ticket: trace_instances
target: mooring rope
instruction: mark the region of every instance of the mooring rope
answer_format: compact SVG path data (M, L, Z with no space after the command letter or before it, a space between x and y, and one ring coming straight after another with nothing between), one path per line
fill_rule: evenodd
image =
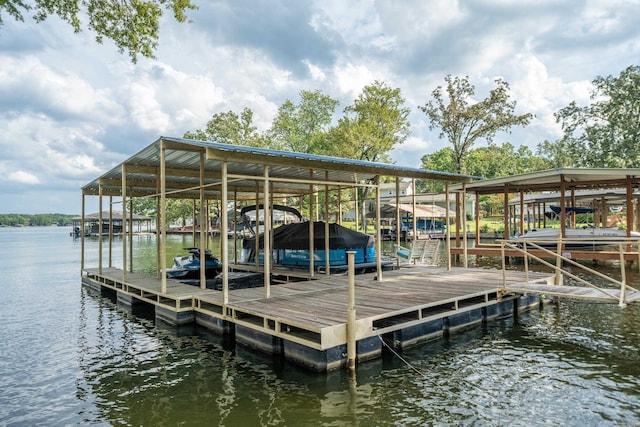
M385 347L386 347L397 357L410 368L424 378L427 378L426 374L415 367L405 359L390 346L384 341L382 337L378 334L377 336Z

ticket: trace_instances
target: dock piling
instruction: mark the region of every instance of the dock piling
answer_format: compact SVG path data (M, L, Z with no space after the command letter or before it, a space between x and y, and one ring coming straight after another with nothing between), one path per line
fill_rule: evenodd
M348 271L349 302L348 307L347 330L347 358L348 368L352 375L355 376L356 350L356 323L355 300L355 269L354 265L355 251L347 251Z

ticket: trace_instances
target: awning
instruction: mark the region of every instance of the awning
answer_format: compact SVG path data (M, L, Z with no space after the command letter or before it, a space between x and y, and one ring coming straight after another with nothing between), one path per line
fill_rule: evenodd
M429 205L423 204L415 204L415 217L420 218L445 218L447 210L444 208L433 204ZM395 218L396 214L396 203L389 203L382 206L380 210L381 212L381 217L386 218ZM401 215L409 214L413 214L413 204L399 204ZM455 217L455 212L449 209L449 217Z

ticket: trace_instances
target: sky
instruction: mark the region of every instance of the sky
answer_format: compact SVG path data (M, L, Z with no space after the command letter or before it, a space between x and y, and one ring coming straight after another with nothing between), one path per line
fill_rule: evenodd
M185 132L203 128L214 114L251 108L258 131L268 130L279 106L287 100L298 103L300 91L320 91L340 101L335 122L366 86L377 80L400 89L410 112L411 135L391 153L392 160L403 166L420 167L420 158L450 145L430 128L426 115L417 108L430 101L433 90L445 84L445 76L467 76L476 89L477 101L487 97L497 77L508 81L517 114L532 113L536 116L527 127L496 135L494 142L528 146L534 151L543 140L556 141L562 134L553 114L573 101L588 106L593 80L598 76L616 76L628 66L640 63L640 0L308 0L192 0L200 9L188 12L192 23L178 24L168 12L162 20L156 59L140 58L135 65L108 40L98 45L89 29L78 33L54 16L37 25L29 15L20 23L3 13L0 29L0 213L81 213L82 197L80 188L162 136L182 137Z

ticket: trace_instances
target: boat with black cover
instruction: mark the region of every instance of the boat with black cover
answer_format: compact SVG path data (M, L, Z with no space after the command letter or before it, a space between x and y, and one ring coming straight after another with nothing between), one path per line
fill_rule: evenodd
M376 258L375 241L374 236L349 229L336 223L329 223L328 227L329 233L329 263L332 270L345 270L347 266L347 251L355 251L355 264L357 272L372 271L376 269ZM309 233L309 222L303 220L301 215L295 208L285 207L286 211L294 214L298 221L281 225L273 229L273 266L309 268L311 257ZM251 228L251 237L244 237L241 261L245 263L256 263L256 239L258 239L258 263L262 264L264 260L264 236L262 232L257 237L250 219L245 221ZM313 226L313 261L315 269L322 269L326 267L325 235L326 225L324 221L314 221ZM243 208L242 213L245 217L248 211L257 210L255 205ZM393 263L385 260L382 264L386 267ZM282 210L280 206L274 205L273 210ZM260 220L256 213L256 223ZM263 205L259 205L258 209L262 209Z

